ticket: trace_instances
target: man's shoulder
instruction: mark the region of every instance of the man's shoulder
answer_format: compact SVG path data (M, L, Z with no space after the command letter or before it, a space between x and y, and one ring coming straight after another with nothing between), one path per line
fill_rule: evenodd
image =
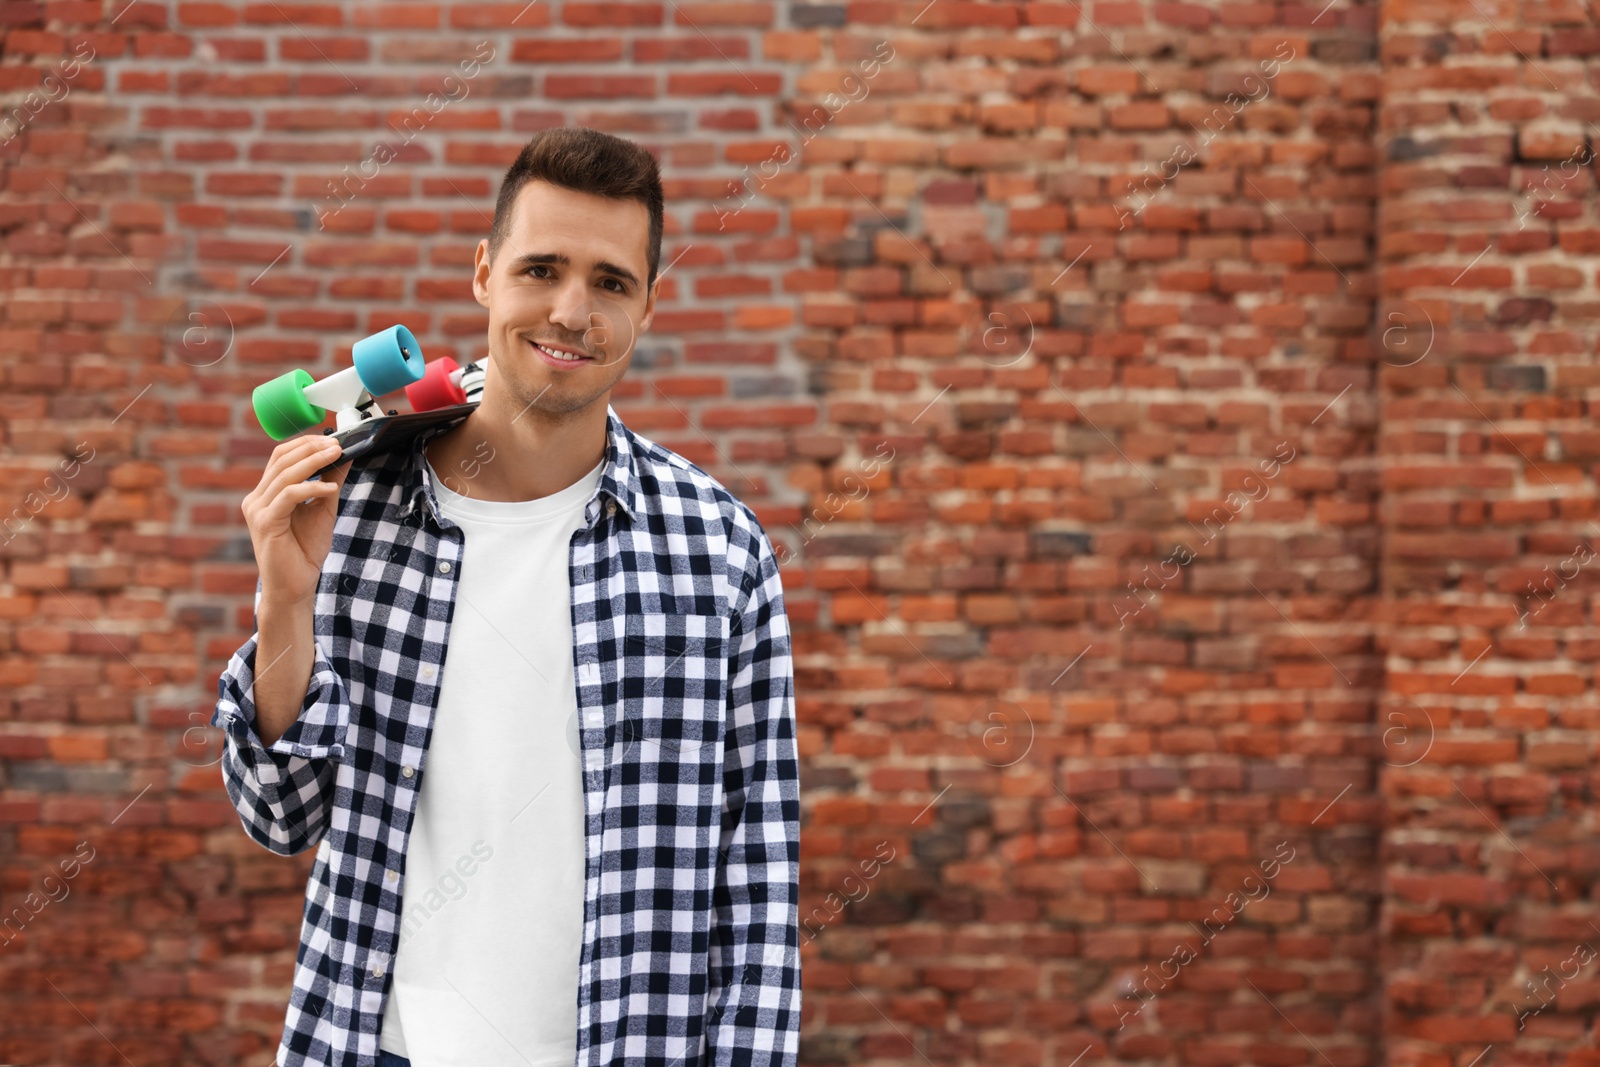
M346 478L344 495L347 502L354 500L386 504L396 500L405 483L409 456L401 449L362 456L352 461Z
M366 453L352 460L346 482L346 497L387 502L397 500L401 492L415 481L413 463L419 465L426 461L426 449L430 443L461 424L459 419L445 424L430 427L415 436L392 447Z
M691 515L703 523L718 522L732 547L742 548L754 554L756 545L767 537L753 510L718 479L697 464L669 448L632 430L628 430L645 507L655 510L670 509L671 514Z

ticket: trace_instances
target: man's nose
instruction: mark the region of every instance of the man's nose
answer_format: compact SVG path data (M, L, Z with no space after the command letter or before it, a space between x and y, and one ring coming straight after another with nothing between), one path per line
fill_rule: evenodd
M589 313L594 305L585 283L579 282L564 284L558 288L551 314L552 321L571 330L581 333L589 328Z

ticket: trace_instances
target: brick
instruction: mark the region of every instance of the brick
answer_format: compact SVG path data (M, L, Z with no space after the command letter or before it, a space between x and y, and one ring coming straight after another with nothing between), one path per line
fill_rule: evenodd
M598 75L557 75L551 74L544 79L544 91L546 96L553 99L577 99L596 98L611 99L631 97L638 98L653 98L657 92L657 79L651 75L616 76Z
M511 55L512 62L539 63L613 62L623 57L623 41L615 37L584 40L563 39L559 40L522 39L514 43Z
M562 5L561 10L563 21L572 26L593 27L618 27L629 26L646 27L663 25L665 5L649 3L591 3L569 2Z

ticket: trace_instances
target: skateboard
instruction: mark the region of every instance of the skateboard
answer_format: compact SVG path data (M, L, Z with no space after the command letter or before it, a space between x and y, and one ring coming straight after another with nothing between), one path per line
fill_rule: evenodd
M357 341L352 347L352 365L318 381L299 367L254 388L251 403L259 424L268 435L278 442L318 426L332 409L337 425L322 432L341 442L341 455L318 471L319 476L345 462L406 446L424 429L465 418L480 401L488 359L461 367L449 356L426 363L419 343L408 328L399 324ZM382 408L377 399L403 390L412 408L410 414Z

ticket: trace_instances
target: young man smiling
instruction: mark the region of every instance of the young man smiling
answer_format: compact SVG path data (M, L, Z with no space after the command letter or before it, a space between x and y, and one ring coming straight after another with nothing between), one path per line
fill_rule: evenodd
M656 161L640 146L590 129L558 128L534 137L504 176L490 236L475 251L473 291L488 312L488 360L479 405L462 421L428 430L412 446L306 481L329 460L325 439L307 435L279 445L243 507L258 561L257 630L223 671L214 723L226 732L223 779L249 835L284 856L316 846L279 1065L342 1067L793 1067L799 1038L798 787L790 636L773 548L753 513L700 468L624 427L608 401L655 309L664 204ZM401 929L408 908L428 921Z

